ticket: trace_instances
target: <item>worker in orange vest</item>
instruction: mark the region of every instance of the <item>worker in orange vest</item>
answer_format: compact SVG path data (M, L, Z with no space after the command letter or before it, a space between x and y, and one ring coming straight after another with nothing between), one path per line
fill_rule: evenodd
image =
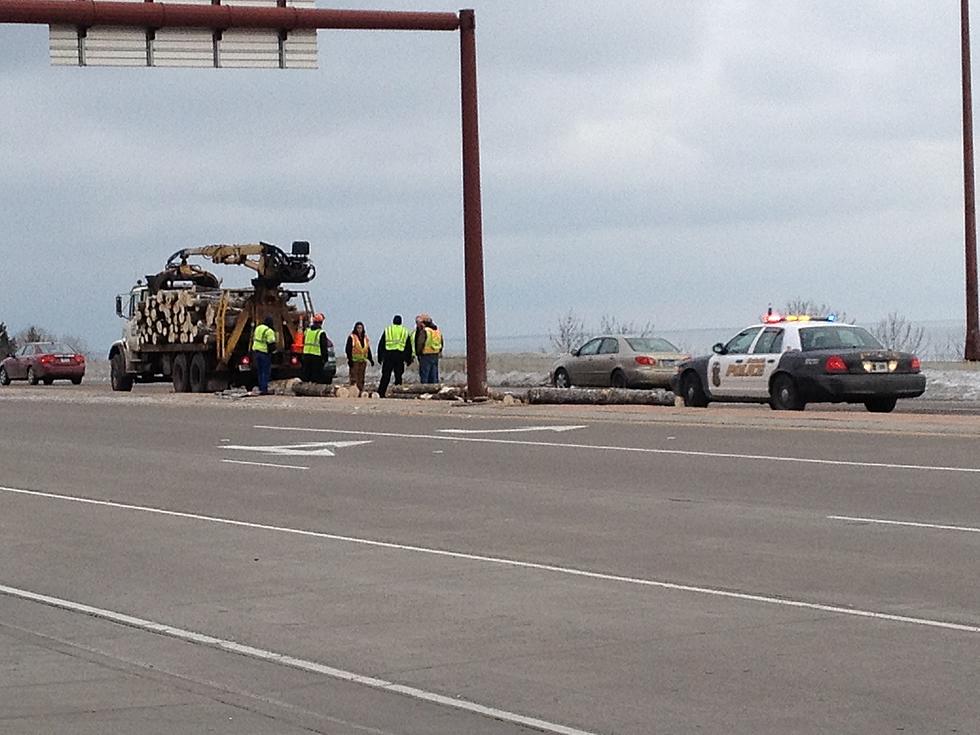
M349 385L356 385L360 392L364 391L366 367L369 362L374 367L374 361L368 337L363 322L357 321L348 337L346 345L346 352L350 374Z

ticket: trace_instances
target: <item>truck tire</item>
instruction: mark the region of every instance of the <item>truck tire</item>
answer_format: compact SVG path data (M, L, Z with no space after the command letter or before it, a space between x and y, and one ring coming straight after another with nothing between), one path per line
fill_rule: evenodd
M195 353L190 361L189 370L189 383L190 391L194 393L202 393L207 392L208 384L208 375L207 362L203 353Z
M187 353L179 353L174 358L172 368L172 380L174 392L179 393L185 393L190 391L189 359Z
M126 372L125 367L125 359L122 353L116 353L112 358L110 362L110 382L113 391L128 392L132 390L133 384L133 377Z

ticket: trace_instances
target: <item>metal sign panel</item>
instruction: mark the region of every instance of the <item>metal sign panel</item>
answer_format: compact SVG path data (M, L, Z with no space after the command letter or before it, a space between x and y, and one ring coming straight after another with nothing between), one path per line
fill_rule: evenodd
M227 68L317 68L317 35L314 29L285 31L258 29L231 29L220 32L202 28L168 28L152 29L132 27L95 26L87 28L53 25L49 29L49 52L52 65L64 66L222 67ZM251 7L277 7L277 0L223 0L224 5ZM315 8L315 0L286 0L286 7ZM180 4L212 5L212 0L179 0ZM145 0L117 0L123 2L141 2Z

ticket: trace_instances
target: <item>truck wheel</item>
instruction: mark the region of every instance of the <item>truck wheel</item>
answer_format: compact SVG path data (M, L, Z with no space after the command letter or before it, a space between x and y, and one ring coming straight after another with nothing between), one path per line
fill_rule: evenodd
M185 393L190 391L189 361L186 353L180 353L175 356L172 367L172 380L174 392L179 393Z
M191 392L198 393L202 393L207 392L208 384L208 374L206 358L202 353L197 353L190 359L189 372L189 384Z
M125 371L125 359L122 353L116 353L112 358L110 364L110 382L113 391L128 392L132 390L133 384L133 378Z

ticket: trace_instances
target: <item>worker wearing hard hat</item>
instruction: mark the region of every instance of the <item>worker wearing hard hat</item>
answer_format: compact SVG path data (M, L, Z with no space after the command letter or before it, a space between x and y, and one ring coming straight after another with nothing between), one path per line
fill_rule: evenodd
M328 352L329 339L322 327L324 320L324 315L316 312L309 327L305 330L304 335L302 362L302 372L301 377L304 382L321 383L325 382L324 374L325 356Z

